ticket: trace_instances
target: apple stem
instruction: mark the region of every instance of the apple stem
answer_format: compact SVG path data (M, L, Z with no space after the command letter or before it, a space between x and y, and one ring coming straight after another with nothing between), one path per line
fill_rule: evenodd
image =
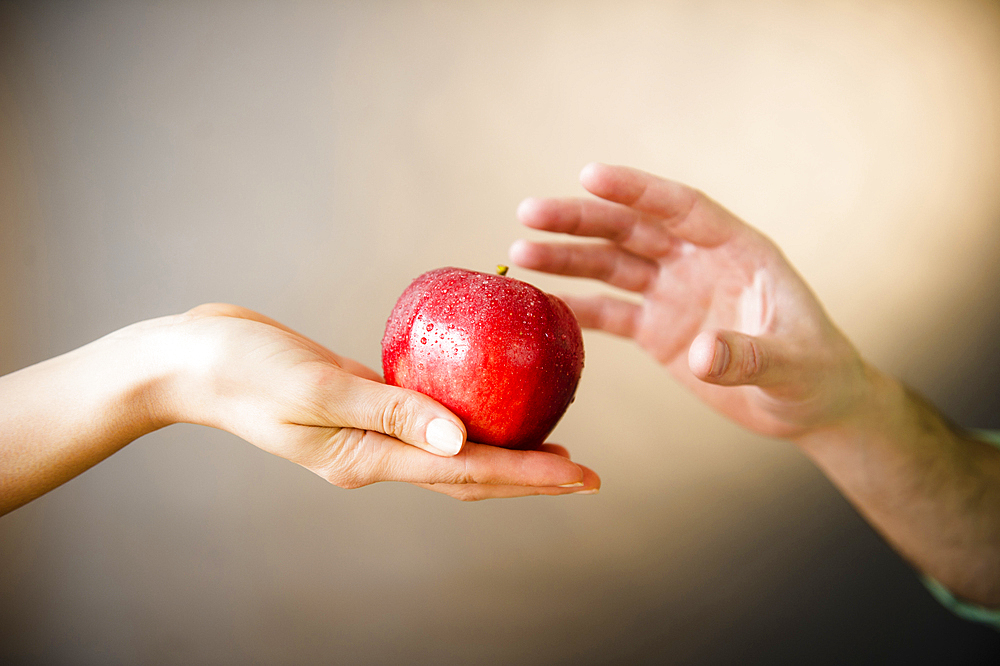
M497 265L497 274L500 276L504 276L507 274L508 270L508 266L504 265Z

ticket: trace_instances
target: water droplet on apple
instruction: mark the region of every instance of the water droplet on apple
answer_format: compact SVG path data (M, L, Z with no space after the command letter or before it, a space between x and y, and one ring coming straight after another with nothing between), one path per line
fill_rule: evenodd
M426 326L426 330L429 332L433 330L434 326L434 324L432 323L428 323Z
M426 337L422 337L420 341L422 345L427 343L427 341Z

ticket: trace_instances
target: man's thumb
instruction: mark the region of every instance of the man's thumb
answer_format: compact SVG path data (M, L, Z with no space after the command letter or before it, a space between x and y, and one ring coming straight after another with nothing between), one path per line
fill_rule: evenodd
M697 336L690 346L688 356L689 368L695 376L706 382L725 386L752 385L765 386L772 378L776 357L766 340L734 331L719 331L704 331Z

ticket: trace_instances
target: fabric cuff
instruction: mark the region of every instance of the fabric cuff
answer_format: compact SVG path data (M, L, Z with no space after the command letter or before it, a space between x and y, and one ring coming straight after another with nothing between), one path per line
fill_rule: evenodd
M964 619L988 625L1000 632L1000 609L990 609L957 599L950 591L937 581L925 576L921 576L921 580L933 596L943 605L956 615ZM1000 431L980 430L968 431L978 439L1000 447Z
M956 615L964 619L988 625L1000 632L1000 609L990 609L959 600L939 582L923 575L921 580L933 596L944 606Z

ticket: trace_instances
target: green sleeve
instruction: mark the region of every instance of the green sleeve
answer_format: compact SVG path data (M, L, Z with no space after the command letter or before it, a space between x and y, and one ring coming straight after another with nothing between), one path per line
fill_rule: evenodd
M989 609L959 600L952 595L945 587L935 580L927 577L922 577L923 582L934 597L947 608L960 617L969 620L989 625L1000 631L1000 609ZM977 438L1000 447L1000 431L977 430L973 432Z

